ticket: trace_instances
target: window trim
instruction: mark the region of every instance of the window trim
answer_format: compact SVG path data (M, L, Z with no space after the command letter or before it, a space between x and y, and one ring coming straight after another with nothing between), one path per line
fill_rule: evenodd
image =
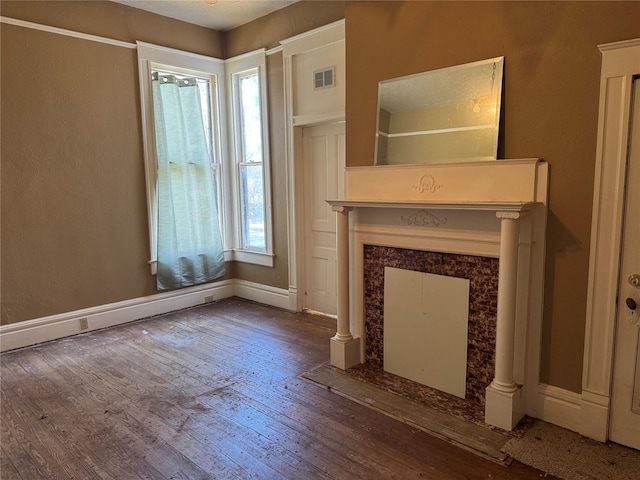
M226 231L229 241L234 246L232 255L234 260L273 267L273 240L271 171L268 123L269 122L266 77L266 49L261 49L226 60L228 103L229 115L229 150L233 164L228 170L233 198L231 202L233 209L233 218L239 219L241 215L239 165L243 162L242 157L241 136L239 130L240 121L237 90L235 77L254 69L258 75L260 87L260 103L262 123L262 158L264 217L265 227L265 251L261 252L254 249L243 248L242 239L242 223L238 221Z
M150 250L150 258L149 263L152 275L157 273L157 235L158 213L157 180L157 161L155 147L155 136L151 79L152 67L163 68L178 72L211 76L216 76L216 93L218 105L219 151L220 159L220 187L222 191L218 195L221 200L225 202L225 192L224 177L226 168L224 158L227 150L226 141L227 137L225 111L226 113L226 80L224 64L223 60L137 41L137 45L143 142L143 150L145 169ZM222 204L218 208L221 219L221 226L226 226L227 211ZM225 250L225 261L227 256Z

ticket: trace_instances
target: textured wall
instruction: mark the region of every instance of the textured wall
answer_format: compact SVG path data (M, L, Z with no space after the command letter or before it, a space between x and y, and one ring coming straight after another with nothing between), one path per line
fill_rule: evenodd
M541 381L577 392L581 391L582 365L599 93L601 56L597 45L640 37L640 2L412 2L346 2L347 90L347 161L349 166L373 164L378 81L405 75L505 55L503 110L499 149L499 158L522 158L541 157L550 164L550 188L541 373Z
M345 0L304 0L266 16L225 33L226 42L225 59L260 48L273 48L279 46L281 41L331 23L344 18Z
M2 160L1 193L1 260L2 324L12 323L155 294L155 279L146 263L150 260L136 54L135 50L4 24L1 29ZM329 23L343 12L343 2L337 2L325 12L319 2L276 12L282 26L257 35L261 28L269 28L268 18L241 27L253 44L235 44L232 31L225 34L108 1L1 1L0 12L3 16L129 42L142 41L224 59L226 43L238 53L265 46L294 34ZM275 269L231 262L226 275L281 288L288 287L285 173L284 113L282 55L277 53L268 58L274 219Z
M11 323L148 295L155 293L155 280L148 268L149 249L137 71L137 56L134 50L11 25L2 24L2 127L2 204L2 323ZM221 54L221 41L217 32L153 15L110 2L1 2L1 15L132 42L142 40L214 55ZM171 38L161 32L173 31Z

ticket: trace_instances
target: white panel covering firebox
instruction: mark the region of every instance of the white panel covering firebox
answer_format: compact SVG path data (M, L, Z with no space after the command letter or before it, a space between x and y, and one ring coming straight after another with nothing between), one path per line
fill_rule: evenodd
M469 279L460 278L386 267L384 283L384 370L465 399L469 302Z

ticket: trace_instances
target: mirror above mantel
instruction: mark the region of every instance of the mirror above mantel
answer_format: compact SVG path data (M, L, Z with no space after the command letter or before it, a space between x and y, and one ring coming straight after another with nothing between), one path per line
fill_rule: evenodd
M423 164L473 162L496 160L497 153L502 91L504 56L383 81L379 82L378 101L378 112L375 155L375 165Z

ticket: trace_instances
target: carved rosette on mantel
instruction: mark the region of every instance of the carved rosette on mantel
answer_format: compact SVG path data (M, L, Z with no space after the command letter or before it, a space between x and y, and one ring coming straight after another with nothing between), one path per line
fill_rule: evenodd
M427 251L494 257L499 257L498 304L496 320L495 377L485 391L485 423L511 431L525 414L536 416L539 369L545 236L548 190L548 164L538 159L524 159L455 164L412 165L353 167L345 169L345 200L327 200L337 214L338 300L337 334L331 339L331 364L345 370L364 361L362 338L364 333L362 252L364 245L371 244Z

